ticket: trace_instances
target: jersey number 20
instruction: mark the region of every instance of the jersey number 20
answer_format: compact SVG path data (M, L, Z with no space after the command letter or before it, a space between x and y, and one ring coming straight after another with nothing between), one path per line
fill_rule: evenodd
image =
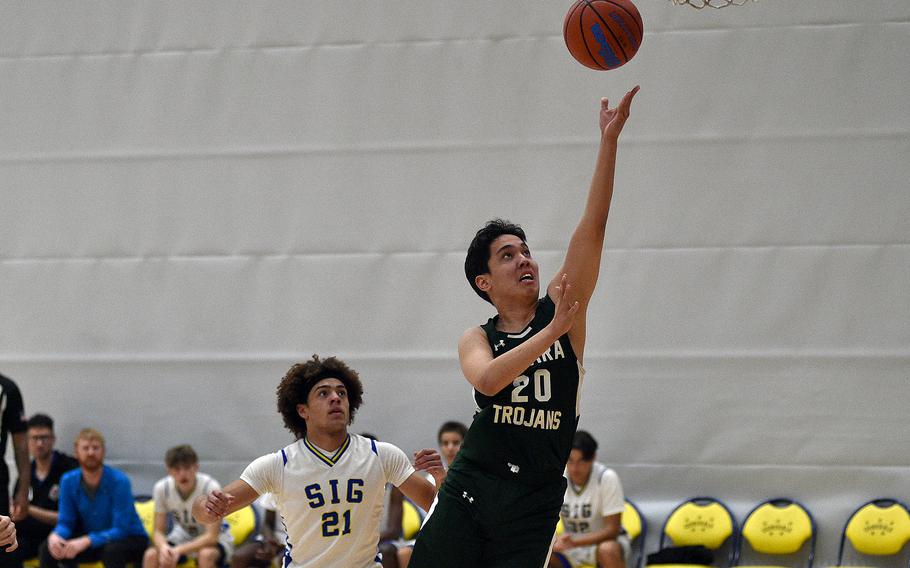
M544 402L549 401L552 395L550 372L546 369L539 369L534 372L534 397L539 402ZM523 403L528 401L528 396L520 393L530 384L530 379L525 375L521 375L513 381L513 388L511 400L514 403Z

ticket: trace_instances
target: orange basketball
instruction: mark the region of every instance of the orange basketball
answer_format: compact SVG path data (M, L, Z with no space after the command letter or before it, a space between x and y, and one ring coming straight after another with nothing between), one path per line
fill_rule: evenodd
M620 67L633 57L641 44L643 33L643 24L639 11L630 0L577 0L567 12L564 23L564 37L568 50L576 60L587 67L598 70L608 70Z

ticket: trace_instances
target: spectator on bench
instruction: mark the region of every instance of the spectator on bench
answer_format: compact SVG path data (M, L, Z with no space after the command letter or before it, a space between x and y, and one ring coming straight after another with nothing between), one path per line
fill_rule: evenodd
M58 515L59 483L64 473L78 467L78 462L72 457L54 449L55 439L53 418L44 414L36 414L27 421L27 436L28 450L32 457L30 475L30 490L31 496L27 516L16 523L17 538L19 546L16 551L0 557L0 568L20 568L23 560L37 556L40 545L45 541L57 522ZM24 480L19 479L14 492L18 493L20 485Z
M196 557L198 568L213 568L226 564L230 559L234 547L233 538L226 522L204 525L196 521L192 515L192 505L197 496L221 489L220 484L209 475L199 472L198 456L191 446L185 444L171 448L166 452L165 459L168 475L156 483L153 490L155 517L152 544L145 552L142 564L143 568L173 568L186 557ZM168 516L173 519L173 529L167 534Z
M140 563L149 538L136 511L130 481L124 473L104 464L105 444L103 435L95 429L83 429L75 439L75 452L80 468L64 474L61 480L58 523L39 550L40 568L76 567L77 563L102 561L106 568L122 568L128 563Z

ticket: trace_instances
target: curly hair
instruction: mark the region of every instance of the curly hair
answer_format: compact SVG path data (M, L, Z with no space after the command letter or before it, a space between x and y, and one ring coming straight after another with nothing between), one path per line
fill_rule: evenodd
M473 290L485 301L492 303L487 293L479 289L475 281L477 276L489 272L490 246L497 237L506 234L517 236L522 242L526 242L526 236L524 230L518 225L499 218L487 222L482 228L478 230L469 246L466 256L464 267L466 277Z
M293 365L281 380L276 390L277 396L277 410L283 417L285 427L299 439L304 437L307 432L307 424L297 411L297 405L307 403L309 392L319 381L329 378L335 378L341 381L346 387L350 411L349 424L353 422L356 411L362 404L363 387L358 373L337 357L322 359L315 353L310 360Z

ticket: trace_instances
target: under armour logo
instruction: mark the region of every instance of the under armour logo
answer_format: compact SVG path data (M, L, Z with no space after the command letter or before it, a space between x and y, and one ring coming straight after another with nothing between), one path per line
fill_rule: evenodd
M494 345L494 351L498 351L500 347L505 347L504 340L499 340L499 342Z
M519 473L520 470L520 466L512 464L513 463L507 463L512 473Z
M473 503L474 499L473 497L469 496L467 492L465 491L464 491L462 496L463 498L468 500L471 503Z

